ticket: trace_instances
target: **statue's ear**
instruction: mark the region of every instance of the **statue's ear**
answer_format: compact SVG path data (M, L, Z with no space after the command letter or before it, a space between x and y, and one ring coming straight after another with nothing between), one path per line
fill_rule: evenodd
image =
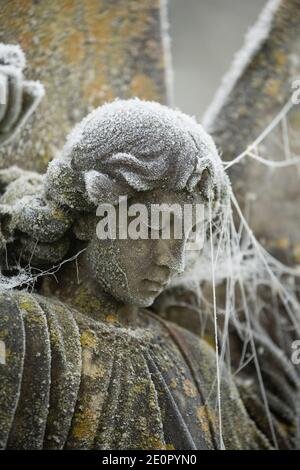
M132 195L135 191L125 182L120 182L115 180L111 177L104 173L94 170L90 170L84 174L85 184L87 194L90 201L97 206L102 203L106 203L117 204L119 196L127 195L128 197Z
M200 162L198 162L196 170L194 174L193 173L187 183L187 186L190 192L196 191L202 195L205 200L208 200L210 196L213 189L212 186L214 178L214 169L210 160L206 158L202 158Z
M203 171L200 179L196 186L198 192L202 194L205 199L208 200L210 192L212 181L211 173L209 169L207 168L203 170Z

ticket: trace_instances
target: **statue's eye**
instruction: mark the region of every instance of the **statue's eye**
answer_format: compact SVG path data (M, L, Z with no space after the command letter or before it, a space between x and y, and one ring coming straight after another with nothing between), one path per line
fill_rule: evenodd
M171 239L179 239L183 238L182 225L182 218L177 216L174 212L168 212L159 217L159 221L149 221L148 223L149 237L153 232L154 238Z

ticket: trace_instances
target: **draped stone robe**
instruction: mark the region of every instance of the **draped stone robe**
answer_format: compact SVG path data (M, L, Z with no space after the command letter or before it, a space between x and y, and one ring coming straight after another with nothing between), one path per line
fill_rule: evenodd
M220 449L219 422L217 408L215 351L207 342L188 331L146 310L140 311L135 325L126 327L119 323L117 316L100 312L97 321L58 301L23 291L16 291L0 296L0 339L5 345L5 363L0 365L0 448L19 449ZM269 440L260 430L245 408L238 390L228 373L223 373L221 388L223 438L226 449L267 449L272 447Z

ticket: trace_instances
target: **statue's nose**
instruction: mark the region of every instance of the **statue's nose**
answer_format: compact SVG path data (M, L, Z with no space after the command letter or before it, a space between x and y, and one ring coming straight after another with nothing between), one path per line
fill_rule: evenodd
M165 240L161 239L157 240L156 247L156 264L159 266L164 266L168 267L171 272L179 273L184 271L184 258L185 240Z

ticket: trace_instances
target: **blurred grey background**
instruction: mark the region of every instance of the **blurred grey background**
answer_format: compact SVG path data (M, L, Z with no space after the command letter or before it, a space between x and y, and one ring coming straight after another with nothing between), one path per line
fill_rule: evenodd
M244 35L256 20L267 0L168 0L168 14L170 26L172 60L174 75L174 104L184 111L194 116L201 121L202 115L211 101L224 73L228 70L234 55L243 44Z

